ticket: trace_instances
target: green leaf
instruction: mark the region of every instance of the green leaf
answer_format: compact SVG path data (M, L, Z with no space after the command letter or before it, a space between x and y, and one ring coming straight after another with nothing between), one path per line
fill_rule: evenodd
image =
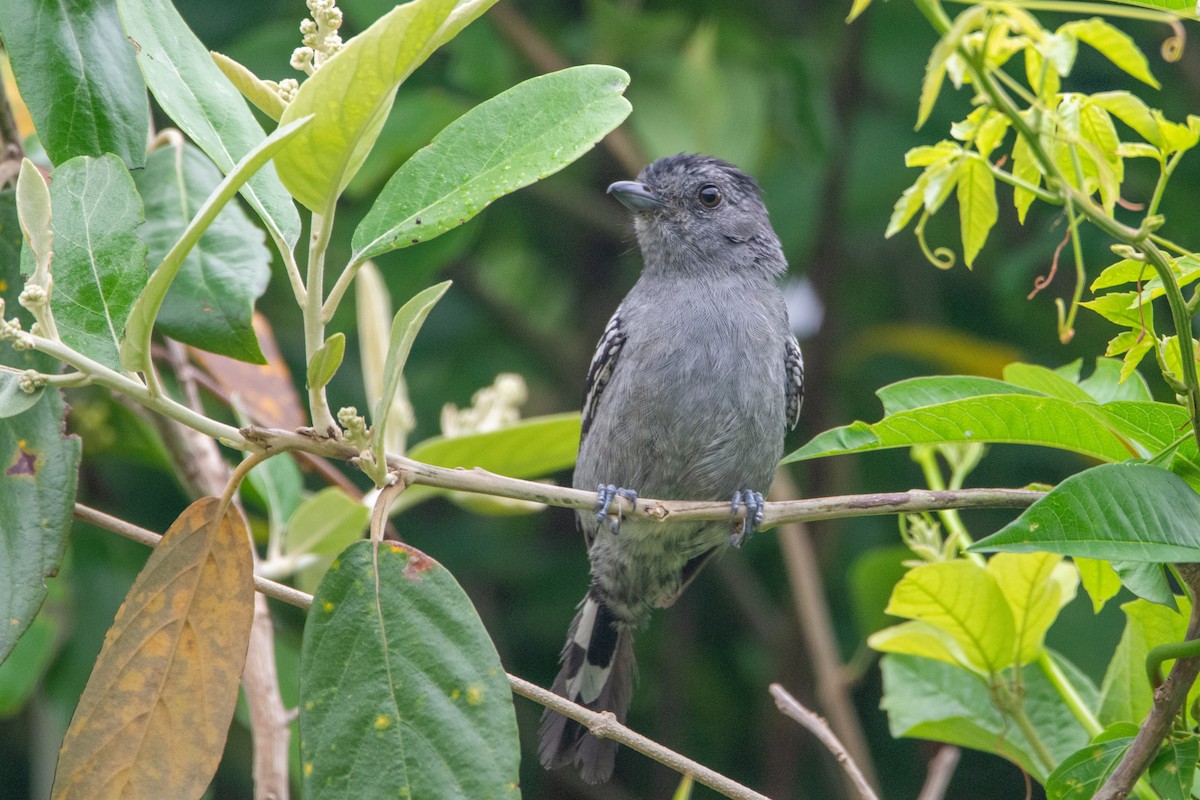
M1110 292L1093 300L1081 302L1080 305L1093 311L1117 325L1137 330L1145 329L1153 333L1153 306L1148 303L1137 306L1139 296L1137 292Z
M847 24L851 23L869 7L871 0L853 0L853 4L851 10L845 20Z
M1115 738L1108 738L1096 743L1090 743L1061 762L1046 780L1047 800L1089 800L1096 794L1120 761L1133 741L1133 736L1122 736Z
M1151 764L1149 770L1151 785L1163 800L1190 800L1193 796L1193 782L1195 777L1197 762L1200 758L1200 739L1194 734L1188 733L1179 738L1171 737L1164 742L1158 755Z
M58 579L48 581L48 593L42 608L6 658L0 656L0 708L0 719L11 717L21 711L42 682L65 636L64 625L70 614L66 584L60 575Z
M1046 776L1024 734L998 711L983 680L965 670L935 661L907 655L885 655L881 662L884 695L881 704L888 716L889 729L894 737L915 737L948 743L997 754L1016 763L1040 781ZM1026 712L1042 741L1056 759L1064 758L1087 742L1088 737L1052 685L1035 665L1024 667L1021 674ZM1056 659L1088 703L1095 690L1089 688L1089 681L1067 662Z
M345 348L345 334L338 332L332 335L317 349L307 367L307 384L310 389L320 388L326 386L336 373L343 360Z
M125 31L136 43L137 61L155 98L166 113L226 174L263 142L264 133L239 93L214 64L208 50L197 39L169 0L116 0ZM268 165L241 188L243 196L259 215L274 237L293 249L300 236L300 220L294 205L278 178L274 166Z
M369 520L370 510L360 502L349 496L340 488L328 487L303 501L289 519L285 539L285 551L292 556L310 553L337 554L362 535Z
M987 571L995 580L1011 610L1014 623L1017 662L1022 665L1033 662L1043 650L1045 634L1056 619L1061 609L1075 597L1078 575L1073 567L1063 563L1060 556L1046 553L1024 554L1000 553L988 560Z
M867 637L867 645L878 652L916 656L941 662L965 669L976 671L959 643L952 634L930 623L920 620L911 620L899 624L883 628Z
M999 394L962 399L893 414L874 424L857 422L819 434L804 446L784 458L784 463L820 457L888 448L948 442L982 442L1038 445L1068 450L1105 461L1122 461L1134 455L1111 430L1092 414L1073 403L1056 398L1019 394Z
M77 475L82 449L79 437L63 435L65 407L59 391L45 391L33 406L18 415L0 419L0 584L4 589L0 596L0 662L4 661L33 620L47 595L46 579L58 571L70 530L75 498ZM30 367L37 362L30 353Z
M1157 89L1161 87L1150 71L1147 59L1131 38L1126 34L1099 17L1094 17L1086 20L1079 20L1066 23L1057 30L1060 35L1069 35L1091 46L1112 62L1115 66L1141 81Z
M413 342L429 313L451 285L451 281L445 281L422 291L415 295L400 308L393 318L384 370L383 392L379 398L374 398L374 412L372 420L374 427L372 446L377 469L383 470L386 456L383 449L392 398L398 390L405 364Z
M991 573L972 561L962 560L927 564L912 568L894 588L886 613L925 622L950 635L966 657L966 665L985 674L996 673L1013 662L1015 635L1013 615L999 586Z
M1134 94L1124 91L1098 92L1090 96L1090 102L1103 108L1139 134L1148 142L1157 148L1163 146L1163 140L1159 122L1146 104Z
M222 73L247 100L269 117L278 122L287 106L278 92L278 83L261 79L242 64L223 54L214 51L209 54Z
M1042 174L1040 168L1027 139L1022 134L1018 134L1013 147L1012 155L1013 159L1012 172L1013 176L1035 187L1041 186ZM1016 185L1013 190L1014 206L1017 211L1019 221L1024 224L1028 210L1036 196L1033 192Z
M1076 383L1047 368L1037 365L1017 362L1005 366L1003 373L1004 380L1011 384L1030 389L1040 394L1074 402L1089 402L1094 398Z
M29 158L22 158L16 186L16 202L20 231L36 265L35 274L39 285L46 286L45 277L48 273L53 254L52 198L45 178Z
M1123 586L1140 598L1172 609L1176 608L1176 601L1166 577L1163 564L1144 562L1124 561L1120 562L1111 562Z
M527 479L540 478L568 469L574 465L578 451L580 436L580 415L575 412L524 419L511 426L488 432L452 437L431 437L414 446L406 455L413 460L449 468L478 468L511 477ZM393 513L446 492L432 487L413 485L401 494L394 505Z
M922 206L927 181L925 172L920 177L902 193L895 203L885 234L885 238L889 238L903 229Z
M929 376L903 380L880 388L875 392L883 404L885 415L887 415L962 399L991 395L1014 394L1043 396L1041 392L1009 382L988 378L969 376Z
M57 327L64 343L108 367L119 368L118 347L135 299L146 284L145 245L138 239L137 230L143 221L143 207L131 177L120 159L110 153L99 158L79 157L64 163L53 172L51 184L55 254L53 267L54 283L51 304Z
M1021 552L1044 551L1110 560L1152 562L1186 562L1200 560L1200 495L1175 474L1143 463L1104 464L1069 477L1000 531L972 545L971 550L983 552Z
M152 330L170 286L182 268L187 256L224 207L237 193L240 188L266 165L274 154L292 137L302 130L310 118L302 118L278 129L248 153L227 175L205 200L152 275L129 313L128 331L121 345L121 363L130 370L143 370L148 363Z
M242 486L243 493L257 498L257 502L267 512L270 525L280 531L302 501L303 485L303 477L294 459L290 454L284 453L260 463L251 470Z
M959 172L959 224L962 230L962 256L969 270L974 263L974 257L979 254L1000 212L996 203L996 179L992 175L987 162L977 156L964 159Z
M22 413L36 404L44 392L44 387L40 387L31 393L23 391L20 387L21 372L0 367L0 419L6 419Z
M939 209L957 185L964 159L960 151L955 154L928 167L922 177L925 179L923 197L926 212L933 214Z
M6 0L0 13L0 32L23 100L27 104L40 140L52 162L57 165L77 156L98 156L114 152L130 169L144 165L150 121L145 85L135 65L133 44L127 43L113 2L50 3L39 0Z
M265 291L270 278L271 253L265 246L263 233L236 203L224 206L185 257L165 298L157 321L162 330L173 338L203 350L254 363L265 363L252 323L254 303ZM151 154L144 169L134 176L146 206L146 224L138 231L148 248L149 264L158 266L182 237L193 217L224 177L201 151L185 143L181 148L165 147Z
M1078 571L1080 580L1091 601L1094 613L1098 614L1107 602L1119 592L1122 582L1109 561L1077 557L1073 559Z
M981 26L989 11L984 6L972 6L957 16L951 27L931 52L921 90L916 128L920 128L928 118L938 96L946 74L947 63L967 34Z
M869 550L854 560L849 573L849 598L860 635L867 635L883 629L893 620L883 612L893 588L907 571L904 562L912 557L912 552L906 547L897 545L888 547L879 547Z
M1123 721L1140 724L1153 705L1153 692L1146 675L1146 656L1152 648L1164 644L1181 641L1185 638L1189 607L1185 597L1177 600L1181 606L1179 611L1141 599L1121 604L1126 620L1123 633L1110 661L1101 688L1100 718L1104 725Z
M305 628L301 659L300 745L304 776L304 796L313 800L394 796L422 798L518 798L519 743L510 689L494 647L467 596L440 563L399 543L362 541L353 545L332 565L315 596Z
M533 78L476 107L451 124L395 172L353 236L354 261L362 261L388 251L427 240L465 222L497 198L556 172L589 150L628 115L631 107L621 94L629 81L628 75L615 67L584 65Z
M275 160L283 183L296 199L315 213L325 214L367 157L390 110L400 84L436 49L435 35L456 4L454 0L415 0L398 6L349 41L315 73L305 80L279 120L282 125L309 114L315 117L313 125Z

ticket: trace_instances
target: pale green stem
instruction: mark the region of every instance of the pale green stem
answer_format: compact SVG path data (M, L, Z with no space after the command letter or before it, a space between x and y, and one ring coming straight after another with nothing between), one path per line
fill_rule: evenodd
M298 306L303 309L307 301L307 294L303 279L293 250L287 246L286 242L272 230L270 234L282 259L288 279Z
M325 325L322 306L324 297L324 264L332 227L334 206L331 202L323 214L313 213L305 302L303 307L306 353L306 365L310 362L325 340ZM322 435L338 429L329 408L324 386L309 387L309 402L313 428Z
M17 336L39 351L47 354L73 367L91 378L92 382L116 391L165 416L236 448L247 449L251 447L237 428L218 422L202 415L162 393L155 394L143 383L83 355L61 343L23 332Z
M1024 735L1032 750L1032 754L1040 764L1045 775L1051 773L1057 765L1055 758L1046 746L1037 730L1028 717L1025 711L1024 704L1020 696L1015 694L1006 687L1002 685L994 687L994 696L998 701L998 706L1004 715L1010 719Z
M1184 11L1158 10L1117 4L1081 2L1073 2L1061 0L1006 0L1003 4L1031 10L1041 10L1071 14L1104 16L1128 18L1169 24L1176 19L1193 19ZM947 0L952 3L974 5L977 0Z
M1062 204L1062 198L1040 187L1034 185L998 167L993 163L985 159L985 161L996 178L1012 186L1021 188L1033 194L1039 199L1049 204L1056 205Z
M933 491L945 491L947 487L939 466L937 462L936 451L932 446L918 446L911 449L912 458L921 468L927 484ZM985 563L983 557L975 553L966 552L968 548L973 542L957 511L953 509L945 509L937 512L949 536L956 539L961 549L967 557L981 565Z
M1043 649L1037 662L1043 673L1057 692L1060 697L1090 737L1094 737L1105 730L1103 726L1079 694L1077 690L1050 655L1047 650Z
M360 261L351 261L344 269L331 289L322 309L322 319L326 324L331 320L346 293L364 262Z
M1152 216L1158 213L1158 209L1167 182L1185 151L1178 151L1172 155L1168 161L1160 166L1160 176L1156 184L1151 200L1148 205L1146 215L1147 217Z

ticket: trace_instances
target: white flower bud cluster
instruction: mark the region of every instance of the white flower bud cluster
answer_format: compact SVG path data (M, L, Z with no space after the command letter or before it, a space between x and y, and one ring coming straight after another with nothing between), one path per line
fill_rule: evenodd
M451 437L495 431L516 424L520 419L520 407L528 398L528 391L522 376L512 373L500 373L493 384L478 391L472 396L472 406L461 410L453 404L447 404L442 408L441 427L444 436Z
M303 37L303 45L292 52L290 63L293 68L311 75L321 66L323 62L337 53L344 46L338 31L343 21L342 11L335 5L335 0L308 0L307 4L312 18L305 18L299 26ZM283 95L283 85L279 86Z
M46 376L33 370L26 370L18 377L18 387L23 393L32 394L41 388L47 385L47 380Z
M371 434L364 417L358 414L356 407L349 406L339 409L337 416L338 422L345 430L344 439L360 450L365 450L369 447Z

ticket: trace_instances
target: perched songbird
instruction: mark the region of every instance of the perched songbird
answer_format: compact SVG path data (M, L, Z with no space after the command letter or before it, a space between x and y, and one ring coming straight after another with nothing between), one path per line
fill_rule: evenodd
M633 181L614 182L607 190L631 211L644 264L642 274L608 323L588 371L583 411L581 444L573 486L600 492L596 511L577 514L591 561L591 584L568 633L553 691L590 709L611 711L623 722L630 700L635 669L631 632L646 621L652 608L670 606L708 560L728 543L737 546L761 523L762 502L782 453L785 430L795 426L802 400L803 368L799 346L790 332L784 299L775 281L788 268L755 181L730 164L714 158L683 154L654 161ZM594 737L581 725L547 709L540 725L540 761L547 769L574 763L588 783L606 781L613 771L617 744ZM640 494L651 499L732 500L731 523L693 522L662 523L638 518L620 519L621 498L632 501Z

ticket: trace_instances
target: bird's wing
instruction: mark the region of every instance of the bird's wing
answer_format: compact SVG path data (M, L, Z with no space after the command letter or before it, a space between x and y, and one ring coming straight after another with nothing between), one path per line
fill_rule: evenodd
M582 415L582 437L586 437L596 414L600 398L612 375L619 355L627 337L622 328L621 311L619 307L610 320L598 343L587 374Z
M786 344L785 366L786 388L786 421L788 429L794 429L798 421L803 398L804 386L804 369L802 355L797 341L794 335L789 335Z

